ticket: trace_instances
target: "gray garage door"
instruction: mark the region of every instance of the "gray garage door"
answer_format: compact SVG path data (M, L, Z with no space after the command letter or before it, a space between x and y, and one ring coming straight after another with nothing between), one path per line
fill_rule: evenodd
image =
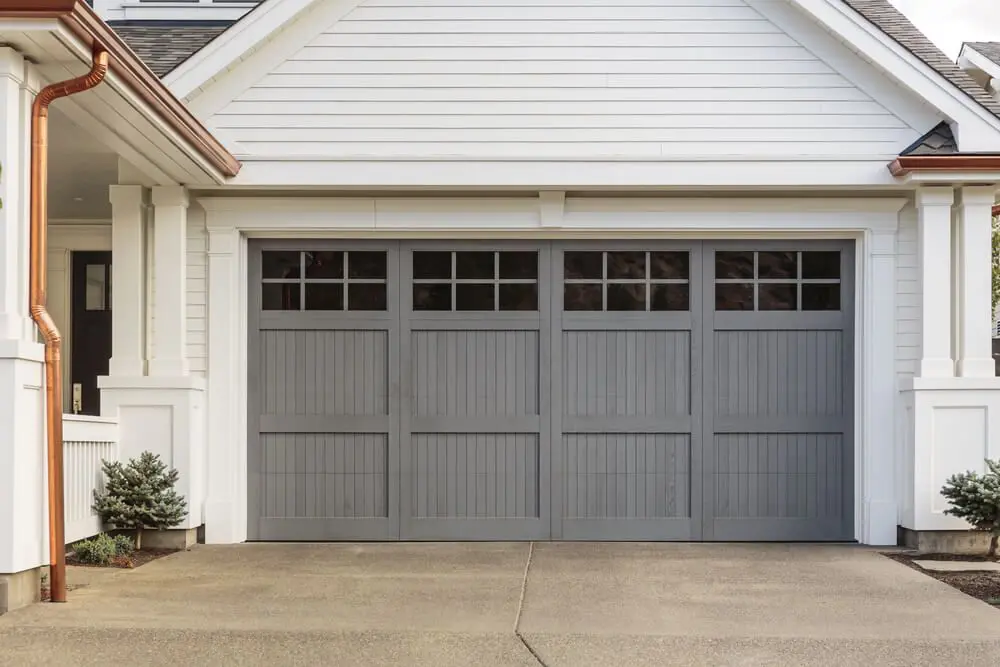
M852 538L852 245L846 242L534 242L416 242L254 241L250 253L249 538L273 540L427 539L843 540Z

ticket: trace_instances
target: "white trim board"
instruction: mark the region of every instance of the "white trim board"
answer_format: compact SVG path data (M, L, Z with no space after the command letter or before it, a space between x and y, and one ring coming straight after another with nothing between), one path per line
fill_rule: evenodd
M206 535L207 543L237 543L247 538L247 240L249 236L330 237L401 238L401 229L421 229L424 237L457 238L456 229L442 222L442 214L458 212L466 221L493 205L510 217L535 215L541 227L541 211L545 210L547 238L570 239L589 233L594 238L666 238L679 233L701 236L806 238L820 236L856 240L857 279L855 350L855 538L869 544L894 544L897 521L895 479L882 473L884 464L895 456L893 429L896 398L893 367L895 336L894 280L886 278L895 273L895 239L900 210L908 200L904 198L830 200L826 199L566 199L562 226L552 219L560 207L552 206L553 194L548 192L534 200L486 198L460 200L331 198L314 199L202 198L208 236L208 370L207 441L212 442L207 472ZM377 217L380 210L400 217L397 228L354 227L360 221ZM496 226L465 223L464 230L477 229L482 239L501 232ZM565 221L582 214L592 218L587 229L566 226ZM715 220L716 229L698 228L691 219ZM521 238L539 238L530 231L506 228Z

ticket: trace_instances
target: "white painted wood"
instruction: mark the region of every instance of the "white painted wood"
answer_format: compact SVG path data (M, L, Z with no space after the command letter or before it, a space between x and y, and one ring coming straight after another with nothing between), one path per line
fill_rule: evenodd
M152 201L154 208L153 243L154 302L153 339L153 352L148 365L150 376L183 376L188 374L188 365L186 357L186 281L187 255L186 251L188 194L185 188L178 186L166 186L152 188Z
M199 205L194 204L189 207L188 214L187 243L187 280L186 284L187 302L187 331L186 352L191 374L197 376L204 377L207 371L207 343L206 332L207 310L207 285L208 271L207 250L208 240L205 225L205 212Z
M996 366L992 354L993 319L991 310L992 238L992 207L996 200L997 186L967 186L959 189L958 217L959 247L960 257L958 281L959 300L958 317L959 340L958 375L962 377L996 377Z
M862 392L856 394L856 416L860 431L857 448L863 453L855 459L855 479L860 488L861 503L857 504L858 519L856 523L860 542L871 545L896 545L897 499L895 428L894 412L896 407L897 389L895 379L895 308L897 235L895 229L880 229L866 234L864 241L866 251L861 268L866 292L860 295L861 329L865 332L858 350Z
M575 4L548 0L508 5L441 0L433 4L374 5L337 3L339 15L282 59L253 70L240 65L211 84L193 102L244 160L327 158L382 161L420 159L505 160L666 159L743 156L797 160L819 157L890 159L925 131L886 110L874 85L865 91L743 0L723 3L636 4L609 1ZM281 173L288 166L274 164L268 168ZM233 93L223 101L215 89Z
M113 419L65 414L63 418L65 536L67 543L88 538L102 531L103 527L100 517L92 510L94 491L103 488L104 480L102 469L102 460L113 461L118 460L118 422Z
M109 375L140 376L145 375L146 367L145 293L147 273L145 263L146 210L148 206L148 191L140 185L111 185L110 198L112 205L112 302L112 354L109 364Z
M951 324L952 302L951 280L952 253L952 208L955 193L951 187L925 187L918 190L916 203L919 217L918 238L918 250L920 261L921 306L922 316L921 353L919 372L920 377L954 377L955 369L952 354L952 331Z
M11 48L0 46L0 162L4 170L0 178L0 197L4 201L0 213L0 573L14 573L41 566L47 561L44 439L42 346L34 342L33 327L27 317L28 242L26 224L29 198L28 173L30 105L37 90L38 79L31 66Z

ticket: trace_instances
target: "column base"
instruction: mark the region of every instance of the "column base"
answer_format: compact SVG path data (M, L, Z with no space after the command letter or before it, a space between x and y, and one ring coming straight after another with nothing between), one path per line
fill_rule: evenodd
M958 376L965 378L995 378L997 375L996 362L991 358L971 358L958 361Z
M146 451L159 455L166 464L178 470L181 475L175 490L187 500L188 515L178 529L194 529L203 524L204 482L205 381L201 378L188 376L168 377L121 377L112 376L98 378L103 416L117 418L119 425L119 458L124 461L137 457Z
M37 567L12 574L0 574L0 615L40 601L41 585L41 579L44 567Z
M898 545L915 550L921 554L930 554L935 553L965 555L985 555L988 551L991 537L989 532L968 530L942 531L916 531L900 526L898 530Z

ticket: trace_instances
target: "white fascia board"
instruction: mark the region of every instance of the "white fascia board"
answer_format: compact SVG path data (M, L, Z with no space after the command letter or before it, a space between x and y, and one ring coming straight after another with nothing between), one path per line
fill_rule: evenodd
M143 119L150 124L152 133L146 135L150 141L165 148L171 146L180 151L195 169L183 168L184 174L177 174L177 163L171 160L169 165L161 160L166 160L167 156L159 151L143 152L146 161L173 175L175 182L196 185L217 185L225 183L226 179L207 159L191 146L171 127L143 100L136 95L113 71L109 71L102 86L113 90L126 103L140 113ZM90 64L92 56L91 50L64 26L60 25L58 32L54 33L59 43L82 63ZM53 54L54 63L59 63L65 68L66 54ZM67 77L72 74L67 68ZM81 107L87 106L81 103Z
M946 185L959 184L1000 184L1000 171L926 171L922 170L914 172L909 172L899 179L899 182L905 185L927 185L942 184Z
M266 0L163 78L164 83L179 99L187 98L208 82L242 59L244 55L270 39L309 7L324 0Z
M958 60L959 66L963 69L977 68L992 78L1000 78L1000 65L984 55L968 44L963 44Z
M754 189L898 189L900 184L887 169L888 159L823 161L723 159L708 161L581 161L577 160L487 161L427 160L423 161L329 160L277 160L245 161L239 174L226 185L230 187L255 187L413 189L423 188L488 189L551 189L555 190L618 189Z
M890 76L922 98L958 125L957 137L961 152L1000 152L1000 119L968 96L964 92L887 35L876 26L840 0L788 0L814 18L822 25L872 62L883 68Z

